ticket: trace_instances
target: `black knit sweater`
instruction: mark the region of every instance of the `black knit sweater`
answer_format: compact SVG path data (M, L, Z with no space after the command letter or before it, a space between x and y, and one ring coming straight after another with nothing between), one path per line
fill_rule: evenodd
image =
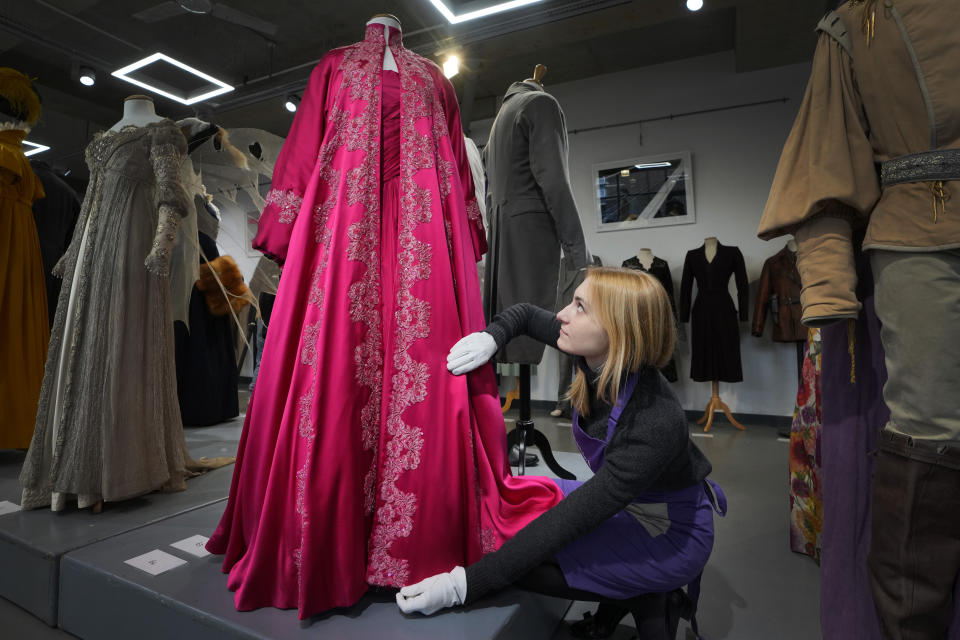
M663 376L654 367L645 367L640 371L637 385L622 413L605 451L604 463L595 475L555 506L530 523L499 549L466 568L466 604L511 584L537 566L552 559L558 551L612 517L645 491L667 491L684 489L702 482L711 471L710 463L689 437L687 418L676 396ZM486 329L494 338L500 348L515 336L526 335L556 348L560 324L555 314L528 304L517 304L501 312ZM591 395L590 414L580 418L580 426L592 437L604 440L612 406L598 399L591 375L583 358L578 358L578 366L588 373Z

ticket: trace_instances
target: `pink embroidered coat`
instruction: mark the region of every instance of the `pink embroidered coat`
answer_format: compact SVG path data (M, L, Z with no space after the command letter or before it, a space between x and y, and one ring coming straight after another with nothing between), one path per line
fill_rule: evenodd
M384 28L373 26L363 42L329 52L315 68L278 161L254 246L284 265L256 389L249 405L227 509L207 548L225 556L223 566L240 611L266 606L298 608L301 619L330 608L354 605L370 585L401 586L479 559L563 497L555 485L545 478L512 477L506 460L505 433L493 371L489 365L460 378L446 371L446 353L460 337L484 327L476 264L486 245L464 146L455 92L436 65L403 48L395 29L389 42L400 72L382 72Z

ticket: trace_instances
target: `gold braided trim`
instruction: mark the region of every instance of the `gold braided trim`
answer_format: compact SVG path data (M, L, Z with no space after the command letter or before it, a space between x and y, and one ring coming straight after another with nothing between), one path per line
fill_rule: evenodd
M944 185L943 180L938 180L929 183L929 187L933 197L933 220L936 224L938 220L938 215L945 214L945 208L946 202L950 200L951 196L950 192Z
M852 0L853 6L862 5L860 23L862 33L866 36L868 48L875 34L875 11L876 0Z
M856 384L855 369L856 320L852 318L847 320L847 339L848 353L850 357L851 366L850 369L850 380L851 384Z

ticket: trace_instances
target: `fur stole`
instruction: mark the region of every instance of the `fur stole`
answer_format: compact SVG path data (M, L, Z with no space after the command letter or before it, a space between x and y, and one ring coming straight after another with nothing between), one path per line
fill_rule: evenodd
M250 304L252 296L249 289L245 284L240 270L233 258L227 255L223 255L199 266L199 278L196 284L197 288L204 294L207 305L213 315L224 315L229 314L232 306L234 312L238 312L244 307ZM224 294L217 281L217 276L228 293L228 299Z

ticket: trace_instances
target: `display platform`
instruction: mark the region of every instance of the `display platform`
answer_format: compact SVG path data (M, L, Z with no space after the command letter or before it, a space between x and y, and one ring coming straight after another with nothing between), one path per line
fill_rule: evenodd
M60 560L66 553L195 509L223 501L228 496L233 470L233 464L188 480L187 491L166 494L154 493L119 503L106 503L101 514L94 514L88 509L79 511L73 506L58 514L45 509L8 513L0 517L0 596L18 605L51 626L57 623ZM243 419L238 419L213 427L185 429L188 448L194 458L236 455ZM1 451L0 456L0 500L20 505L18 476L26 453L14 451Z
M464 639L512 638L549 639L571 602L510 589L471 607L452 610L430 617L402 615L395 603L392 589L373 590L355 607L331 612L301 623L296 611L265 608L249 612L236 612L232 593L226 589L227 576L220 571L222 556L195 557L170 544L199 535L208 536L218 522L226 504L219 502L82 548L65 555L61 564L59 627L68 632L83 638L158 640L176 637L213 639L322 638ZM187 562L155 576L129 565L124 561L158 550Z

